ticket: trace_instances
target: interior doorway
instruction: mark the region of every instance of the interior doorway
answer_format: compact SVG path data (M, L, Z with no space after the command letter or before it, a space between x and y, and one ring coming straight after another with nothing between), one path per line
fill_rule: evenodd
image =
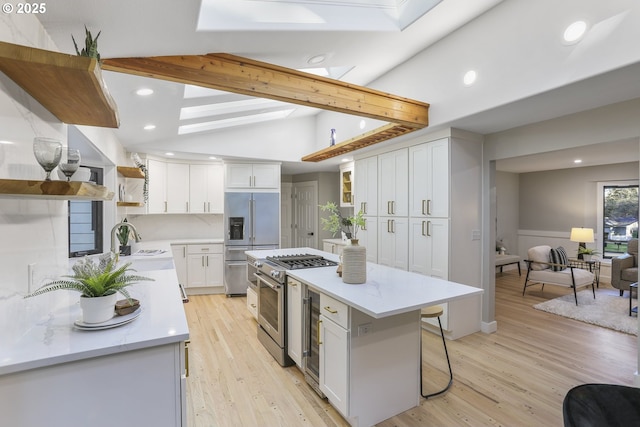
M316 181L311 181L307 182L293 183L293 195L294 225L293 229L294 247L305 247L318 248L318 185Z

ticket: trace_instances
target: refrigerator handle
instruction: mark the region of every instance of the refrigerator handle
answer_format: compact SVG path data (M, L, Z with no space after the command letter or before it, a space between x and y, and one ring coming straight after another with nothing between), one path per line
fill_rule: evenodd
M255 200L252 199L250 202L251 204L251 219L252 217L251 230L252 233L251 238L251 242L255 242L255 226L256 222L255 217L256 213L255 204Z

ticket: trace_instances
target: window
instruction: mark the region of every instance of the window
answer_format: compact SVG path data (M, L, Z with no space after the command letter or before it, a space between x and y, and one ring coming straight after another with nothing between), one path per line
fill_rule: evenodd
M604 183L599 186L603 189L599 193L602 200L601 226L602 232L601 246L600 250L605 258L611 258L625 252L627 248L627 242L632 238L638 238L638 183L631 184L617 183L614 184Z
M79 257L90 254L102 253L103 243L103 201L95 201L72 200L68 204L69 238L69 257ZM91 171L91 176L90 181L100 185L103 183L103 170L100 168L90 167Z

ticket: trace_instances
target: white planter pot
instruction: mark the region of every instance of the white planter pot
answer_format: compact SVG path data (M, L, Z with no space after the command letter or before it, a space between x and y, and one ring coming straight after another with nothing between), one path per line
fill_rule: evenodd
M592 255L590 254L583 254L583 260L587 262L591 261L592 257Z
M100 297L89 298L80 296L80 306L82 310L83 322L86 323L99 323L104 322L110 319L114 316L115 308L115 304L117 300L117 293L111 295Z

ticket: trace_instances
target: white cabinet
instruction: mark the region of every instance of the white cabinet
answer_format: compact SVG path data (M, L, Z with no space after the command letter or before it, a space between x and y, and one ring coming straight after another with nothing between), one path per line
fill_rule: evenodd
M223 213L224 205L224 184L223 186L224 175L223 164L191 164L189 167L189 211L192 213Z
M258 317L257 304L258 304L257 297L257 293L253 288L249 287L247 287L247 293L246 300L247 308L257 322Z
M409 228L408 223L408 218L404 217L378 217L378 263L384 265L401 269L407 270L408 266L408 243L409 245L408 232Z
M148 196L147 213L162 213L166 212L167 175L167 163L150 159L149 159L147 164L149 185L148 190Z
M391 216L408 216L408 149L402 149L378 155L378 187L379 191L378 210L378 215Z
M415 146L409 148L409 189L410 195L409 202L410 216L417 217L436 217L445 218L449 216L449 141L445 139Z
M225 163L225 185L226 189L280 189L280 164L257 164L235 163Z
M120 425L166 427L187 426L186 401L185 342L179 342L72 361L4 375L0 381L0 394L3 426L77 426L110 427ZM29 405L38 410L26 410L23 405L16 404L16 392L24 399L28 398Z
M349 348L350 344L349 335L350 324L349 319L349 307L343 303L321 293L320 302L319 330L320 335L319 344L319 388L342 415L348 416L349 378Z
M331 253L341 255L343 250L347 243L339 239L323 239L323 251ZM357 236L360 237L360 231Z
M423 219L425 218L413 218L410 220L409 243L409 270L415 272L448 280L448 274L449 220L445 218Z
M288 353L297 366L302 367L302 351L303 347L302 338L302 314L303 296L302 283L288 276L287 281L287 323L287 333Z
M222 244L212 244L210 245L187 245L187 265L188 277L187 288L218 288L210 290L219 291L223 291L223 257Z
M340 207L354 207L354 202L353 193L355 188L354 185L354 162L348 162L348 163L340 165Z
M185 213L189 212L189 194L188 190L189 186L189 165L181 163L167 163L166 186L166 213Z
M367 261L369 262L378 263L378 219L374 216L368 216L364 217L365 225L358 231L357 236L360 246L366 247L367 251L366 250Z
M375 216L379 213L377 209L378 205L377 189L378 183L378 160L376 156L358 160L354 164L355 189L354 198L354 209L361 210L365 216Z
M187 271L188 268L187 263L187 245L171 245L172 252L174 264L178 279L178 283L183 286L187 286L188 282L188 278Z

